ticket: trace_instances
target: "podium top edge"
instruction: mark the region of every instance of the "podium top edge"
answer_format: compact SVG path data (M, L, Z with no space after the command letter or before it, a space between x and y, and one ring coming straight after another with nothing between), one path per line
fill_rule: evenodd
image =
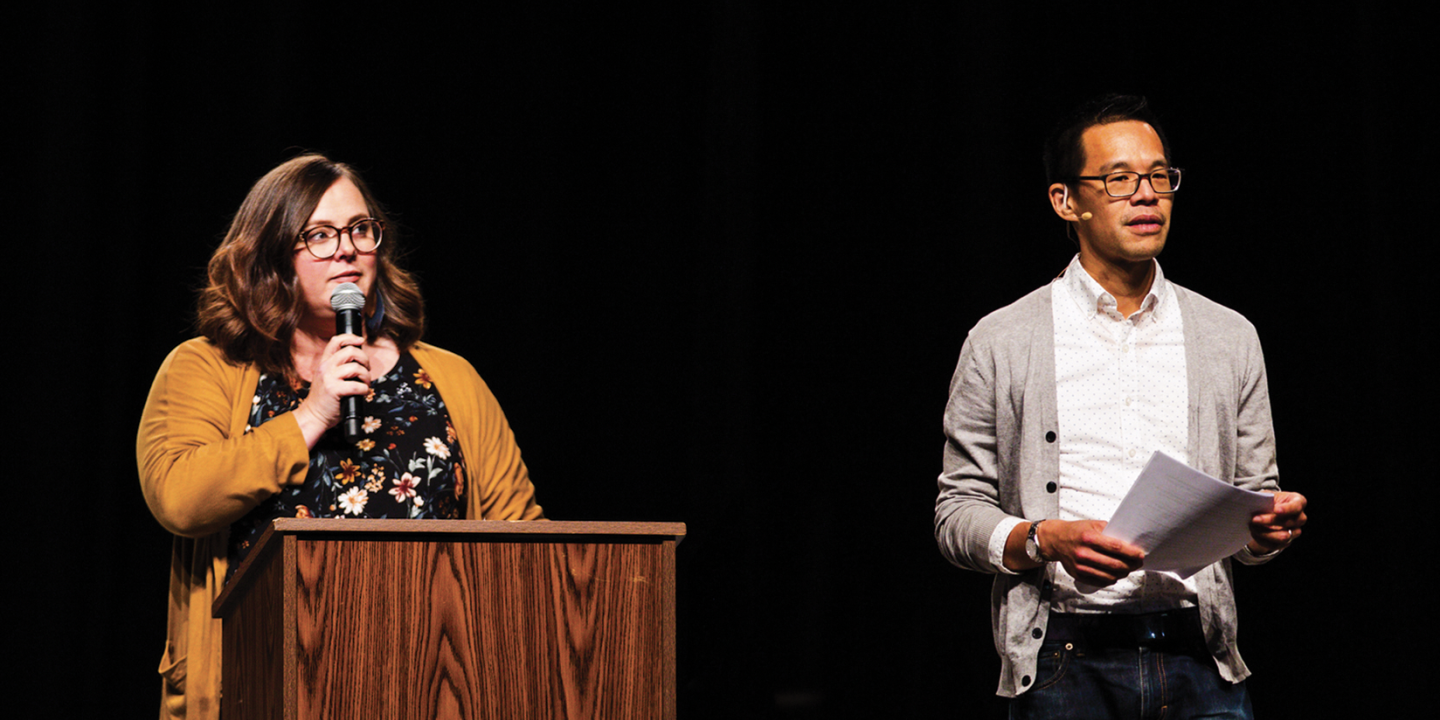
M261 557L274 551L280 544L280 538L286 535L315 535L390 536L398 538L407 535L456 535L533 536L538 539L547 537L570 536L651 542L672 540L678 545L686 535L685 523L667 522L584 521L511 521L375 519L367 518L279 518L272 521L235 574L212 603L212 617L222 618L240 587L247 583Z
M312 518L281 518L273 521L273 530L278 533L299 534L315 532L332 533L460 534L547 535L591 535L670 537L678 541L684 538L686 531L685 523L667 522L582 521L539 520L535 521L473 520L423 520Z

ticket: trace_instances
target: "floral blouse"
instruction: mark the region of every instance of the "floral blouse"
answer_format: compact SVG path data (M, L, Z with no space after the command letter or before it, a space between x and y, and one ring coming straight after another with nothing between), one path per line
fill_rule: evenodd
M230 527L228 558L232 575L273 519L282 517L461 518L464 470L456 433L440 396L428 374L408 352L404 352L390 372L372 383L363 408L362 438L347 444L338 426L327 431L311 451L308 473L303 485L286 488L265 500ZM246 432L296 408L308 394L309 384L266 373L260 375Z

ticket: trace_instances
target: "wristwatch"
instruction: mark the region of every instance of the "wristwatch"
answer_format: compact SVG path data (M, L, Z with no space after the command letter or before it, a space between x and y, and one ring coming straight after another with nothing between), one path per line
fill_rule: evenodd
M1040 548L1037 534L1039 526L1044 520L1032 522L1028 530L1025 545L1025 551L1028 558L1034 562L1043 564L1049 561L1043 555Z

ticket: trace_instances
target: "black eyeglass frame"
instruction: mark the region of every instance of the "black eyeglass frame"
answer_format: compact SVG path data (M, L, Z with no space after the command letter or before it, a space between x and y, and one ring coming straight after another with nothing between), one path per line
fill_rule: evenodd
M297 238L311 255L319 260L325 260L333 258L340 250L340 238L344 235L349 235L352 243L357 252L372 253L376 251L383 241L385 227L385 223L377 218L367 217L359 220L347 226L338 228L332 225L319 225L305 229L298 233ZM312 248L307 236L315 231L327 228L335 231L335 249L328 255L322 256ZM376 234L373 247L362 250L355 242L353 231L356 227L366 223L374 223L376 230Z
M1142 173L1134 171L1117 171L1101 176L1073 176L1073 180L1099 180L1103 182L1105 190L1108 196L1116 198L1132 197L1139 190L1141 178L1150 183L1152 191L1158 194L1174 194L1179 188L1181 184L1183 173L1182 169L1177 167L1170 167L1146 173ZM1136 176L1135 187L1131 192L1124 194L1116 194L1110 190L1110 179L1117 176ZM1153 177L1161 173L1173 176L1173 184L1169 190L1162 191L1155 188Z

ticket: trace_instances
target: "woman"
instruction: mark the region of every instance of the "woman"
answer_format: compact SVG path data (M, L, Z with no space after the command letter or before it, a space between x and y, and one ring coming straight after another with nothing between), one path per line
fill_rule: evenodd
M210 617L211 603L264 528L276 517L385 517L531 520L543 516L512 433L493 395L466 360L418 341L423 329L423 304L413 279L395 264L395 233L359 176L351 168L314 154L287 161L261 178L246 197L208 267L208 284L199 297L198 337L177 347L165 360L150 391L139 430L137 456L142 487L152 514L177 537L172 556L168 637L160 672L164 678L161 717L218 718L221 624ZM365 295L365 337L336 334L330 294L346 281L356 284ZM362 433L350 442L339 432L341 397L364 397Z

